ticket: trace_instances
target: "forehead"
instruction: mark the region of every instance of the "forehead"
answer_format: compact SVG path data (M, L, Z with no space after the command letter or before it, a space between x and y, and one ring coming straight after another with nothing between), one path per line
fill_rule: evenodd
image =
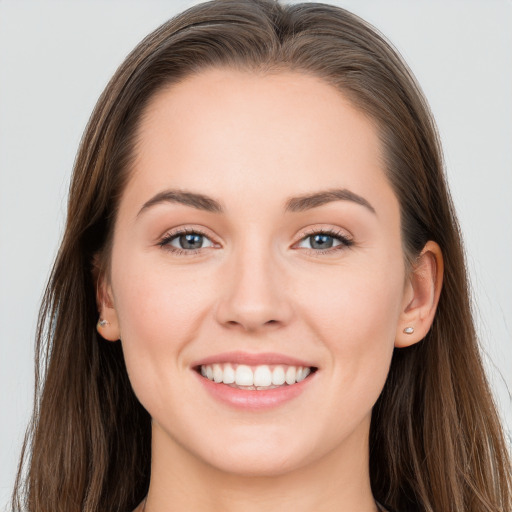
M352 105L340 91L317 77L297 72L266 74L228 69L211 69L192 76L159 92L150 102L139 125L131 188L141 199L167 187L197 190L244 205L253 200L265 200L269 205L285 196L304 193L321 188L348 188L360 195L382 192L382 187L388 188L381 156L381 146L375 124Z

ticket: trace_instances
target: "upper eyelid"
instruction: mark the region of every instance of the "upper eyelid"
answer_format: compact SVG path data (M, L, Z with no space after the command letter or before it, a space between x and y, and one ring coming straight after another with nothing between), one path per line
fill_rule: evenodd
M188 234L198 234L208 239L214 244L218 244L213 237L200 228L190 228L178 228L175 230L169 230L159 237L158 241L158 245L163 245L163 242L168 242L176 238L181 235ZM200 250L199 248L195 250Z
M337 238L343 242L348 242L353 243L353 235L346 230L338 227L313 227L309 228L301 233L300 238L293 244L296 244L307 238L316 234L323 234Z
M310 236L318 233L335 234L338 236L342 236L346 238L353 237L346 231L341 228L337 227L319 227L317 228L307 228L307 230L302 232L301 239L307 236Z
M193 233L199 234L206 237L211 239L212 235L208 234L204 229L196 227L179 227L181 228L172 229L165 231L164 234L159 237L160 240L168 238L173 238L179 235Z

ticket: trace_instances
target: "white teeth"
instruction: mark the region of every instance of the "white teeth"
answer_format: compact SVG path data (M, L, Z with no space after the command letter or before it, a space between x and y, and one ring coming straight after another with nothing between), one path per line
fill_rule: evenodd
M272 383L272 374L268 366L262 365L263 366L258 366L254 372L254 386L270 386Z
M252 369L248 366L244 365L239 365L236 370L235 375L235 383L240 386L250 386L254 385L254 377Z
M226 384L231 384L235 382L235 372L231 365L229 364L225 364L227 365L224 365L223 379L223 383Z
M286 383L290 385L295 383L296 375L296 368L292 366L291 366L287 368L285 377Z
M213 378L214 382L218 383L223 382L223 371L222 367L218 364L214 364L213 367Z
M285 372L282 366L276 366L273 371L272 374L272 384L275 385L283 385L285 382Z
M201 365L200 372L202 376L216 383L222 383L235 386L239 386L250 389L270 389L281 386L285 384L292 385L305 379L311 372L311 368L307 367L278 365L277 366L261 365L253 367L246 365L233 365L229 363L223 364L216 363L211 365Z
M311 370L307 367L301 367L298 372L297 376L296 377L296 381L299 382L305 379L309 374Z

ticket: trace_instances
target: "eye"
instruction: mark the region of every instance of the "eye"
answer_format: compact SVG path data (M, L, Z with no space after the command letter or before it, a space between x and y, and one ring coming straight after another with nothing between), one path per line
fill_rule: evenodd
M352 246L354 242L343 233L333 230L317 230L311 231L306 236L302 238L297 247L308 249L316 255L330 253Z
M159 243L160 246L172 252L179 254L187 254L185 255L195 254L202 249L215 246L214 244L207 236L207 235L196 229L183 229L166 234L164 238Z
M207 235L199 230L195 229L182 229L166 234L158 244L158 245L169 251L179 255L190 255L197 254L202 249L216 246ZM299 242L297 246L308 250L316 255L320 255L330 253L349 247L353 245L353 241L341 232L333 230L310 230Z

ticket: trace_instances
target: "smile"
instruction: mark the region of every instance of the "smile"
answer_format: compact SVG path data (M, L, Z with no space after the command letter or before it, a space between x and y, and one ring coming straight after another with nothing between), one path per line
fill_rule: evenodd
M191 363L191 367L202 389L214 400L239 410L252 411L262 411L294 401L309 389L316 389L314 382L318 380L319 368L308 361L277 353L251 353L236 351L213 355Z
M267 364L252 366L234 363L215 363L201 365L198 369L202 376L211 381L217 383L222 383L238 389L253 390L260 390L258 391L273 389L283 386L290 386L300 382L307 378L315 368L310 367L287 365L267 365Z

